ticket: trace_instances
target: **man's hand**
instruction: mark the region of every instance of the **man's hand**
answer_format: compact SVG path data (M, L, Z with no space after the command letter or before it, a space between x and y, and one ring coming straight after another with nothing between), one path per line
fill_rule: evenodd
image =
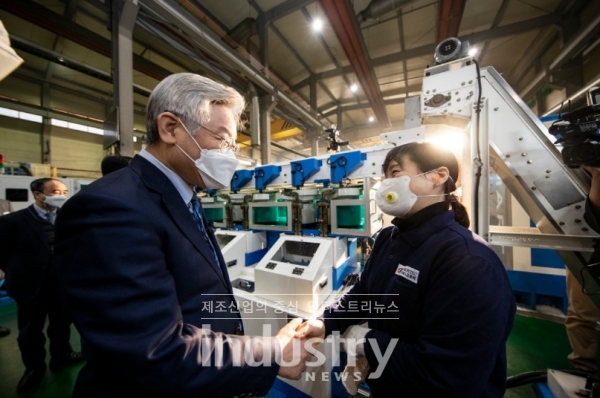
M276 336L281 348L281 352L280 369L278 375L282 377L295 380L299 380L302 374L307 368L306 362L310 360L311 356L305 347L306 339L295 338L296 330L302 321L299 317L290 322L280 330Z
M581 166L582 168L586 170L592 174L592 178L595 178L600 177L600 167L585 166Z
M325 327L324 322L318 319L312 319L305 322L298 326L294 337L304 339L316 338L321 339L325 339Z

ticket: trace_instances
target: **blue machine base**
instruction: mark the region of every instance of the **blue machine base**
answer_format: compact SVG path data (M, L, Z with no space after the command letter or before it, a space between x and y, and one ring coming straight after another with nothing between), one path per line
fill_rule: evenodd
M14 302L14 301L11 297L5 296L4 297L0 297L0 306L10 304Z
M357 238L352 238L348 240L348 258L343 264L336 268L333 268L333 291L337 290L341 288L345 277L349 274L357 270L356 252L357 252Z
M555 398L551 391L550 390L547 383L543 382L545 383L535 383L533 384L533 388L535 393L538 398Z
M537 305L544 304L554 306L561 309L566 315L568 307L568 298L566 292L566 281L565 276L535 273L522 271L507 270L509 279L517 304L530 309L535 309Z
M246 266L248 267L253 265L259 262L264 256L267 252L269 248L264 248L245 255Z

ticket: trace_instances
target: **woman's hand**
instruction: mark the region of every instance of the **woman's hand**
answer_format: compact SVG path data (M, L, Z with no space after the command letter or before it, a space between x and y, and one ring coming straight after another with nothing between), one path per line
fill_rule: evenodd
M302 338L306 339L315 338L324 339L325 335L325 327L324 322L318 319L311 319L304 322L297 327L296 330L295 338Z

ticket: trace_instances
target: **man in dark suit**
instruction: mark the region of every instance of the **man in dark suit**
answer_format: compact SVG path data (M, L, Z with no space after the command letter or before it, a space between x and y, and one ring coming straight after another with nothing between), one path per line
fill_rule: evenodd
M47 317L49 321L46 333L50 343L49 348L51 357L49 365L51 371L57 371L62 367L83 361L81 353L73 351L69 342L71 321L62 306L52 276L53 263L52 256L54 241L54 223L58 209L64 202L68 194L67 188L61 181L51 178L41 178L31 182L30 187L35 199L34 204L22 210L0 217L0 267L6 274L5 288L7 292L16 302L19 334L17 339L22 359L26 369L17 386L17 391L24 391L37 385L42 379L46 370L44 325Z
M9 200L1 199L0 200L0 216L7 214L8 214L14 211L12 204ZM0 337L4 337L9 335L10 333L10 329L2 326L0 326ZM4 277L4 273L0 268L0 281L1 283Z
M92 183L69 200L62 210L57 226L56 252L58 277L64 302L81 336L87 362L80 373L73 393L73 397L222 397L266 395L277 375L299 380L309 356L304 344L294 344L294 331L300 322L294 319L274 336L245 336L224 260L214 235L207 225L193 188L219 189L229 185L237 164L234 153L237 128L245 101L235 90L195 74L179 73L165 78L153 91L147 104L147 148L133 158L127 167L111 173Z

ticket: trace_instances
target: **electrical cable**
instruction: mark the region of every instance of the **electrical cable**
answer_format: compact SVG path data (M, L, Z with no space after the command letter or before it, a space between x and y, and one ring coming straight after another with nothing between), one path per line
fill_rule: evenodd
M472 60L476 66L478 87L478 94L475 111L476 115L475 135L476 137L476 157L474 160L475 165L477 166L475 186L474 189L474 231L477 235L479 232L479 216L478 212L479 206L479 189L482 172L483 163L481 158L480 139L480 123L481 101L482 90L480 68L478 62L474 59Z
M348 173L346 168L347 160L345 156L341 156L332 163L330 158L327 159L326 164L332 166L330 165L335 165L343 167L344 173L343 180L339 183L343 186L344 183L348 184L347 185L351 184L351 180L348 176Z
M590 272L589 270L592 269L597 266L600 265L600 263L596 262L597 263L593 263L585 265L580 269L581 283L582 287L582 291L585 295L592 296L600 294L600 290L599 292L589 292L585 290L585 277L583 271L588 269L588 272L592 277L596 276L596 278L592 279L598 282L598 276L593 274L591 270Z
M547 371L532 371L512 376L507 378L507 383L506 385L507 389L521 386L538 382L547 382ZM591 380L595 382L600 382L600 377L595 375L580 371L574 370L568 369L570 370L558 370L561 372L585 378L588 380Z

